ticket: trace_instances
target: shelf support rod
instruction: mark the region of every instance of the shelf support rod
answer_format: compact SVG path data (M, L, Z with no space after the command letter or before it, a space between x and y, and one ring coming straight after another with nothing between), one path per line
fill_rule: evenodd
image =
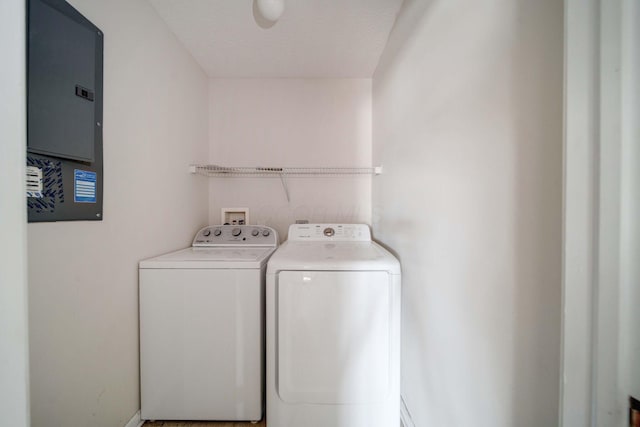
M281 173L279 174L281 181L282 185L285 192L286 198L287 198L287 202L290 203L290 197L289 193L288 188L285 177L283 173Z

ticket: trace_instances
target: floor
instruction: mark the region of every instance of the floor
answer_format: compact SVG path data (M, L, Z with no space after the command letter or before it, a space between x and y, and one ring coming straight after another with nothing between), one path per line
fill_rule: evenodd
M196 421L192 422L180 421L166 421L146 422L142 425L145 427L266 427L266 423L264 420L260 422L255 424L248 422L210 422Z

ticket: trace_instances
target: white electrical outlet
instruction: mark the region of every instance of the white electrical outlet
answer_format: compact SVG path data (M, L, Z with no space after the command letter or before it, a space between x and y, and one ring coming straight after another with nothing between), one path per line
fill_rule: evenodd
M221 224L238 225L244 225L249 224L249 208L221 208Z

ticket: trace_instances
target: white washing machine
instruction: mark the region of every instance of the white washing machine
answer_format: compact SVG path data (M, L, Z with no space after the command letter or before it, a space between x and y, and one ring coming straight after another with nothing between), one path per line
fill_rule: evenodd
M393 427L400 423L400 266L397 259L371 239L369 226L356 224L297 224L290 227L288 239L274 254L268 262L266 307L267 317L267 420L269 427Z
M143 420L245 420L256 421L262 419L264 400L264 292L266 262L277 246L278 239L275 231L269 227L244 225L240 226L211 226L198 231L192 247L143 261L139 265L140 287L140 360L141 382L141 416Z

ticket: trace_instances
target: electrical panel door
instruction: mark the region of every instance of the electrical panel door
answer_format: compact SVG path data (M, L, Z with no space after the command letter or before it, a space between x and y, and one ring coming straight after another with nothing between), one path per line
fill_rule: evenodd
M27 167L27 201L29 221L102 220L102 118L103 76L103 33L64 0L28 0L27 82L28 86Z

